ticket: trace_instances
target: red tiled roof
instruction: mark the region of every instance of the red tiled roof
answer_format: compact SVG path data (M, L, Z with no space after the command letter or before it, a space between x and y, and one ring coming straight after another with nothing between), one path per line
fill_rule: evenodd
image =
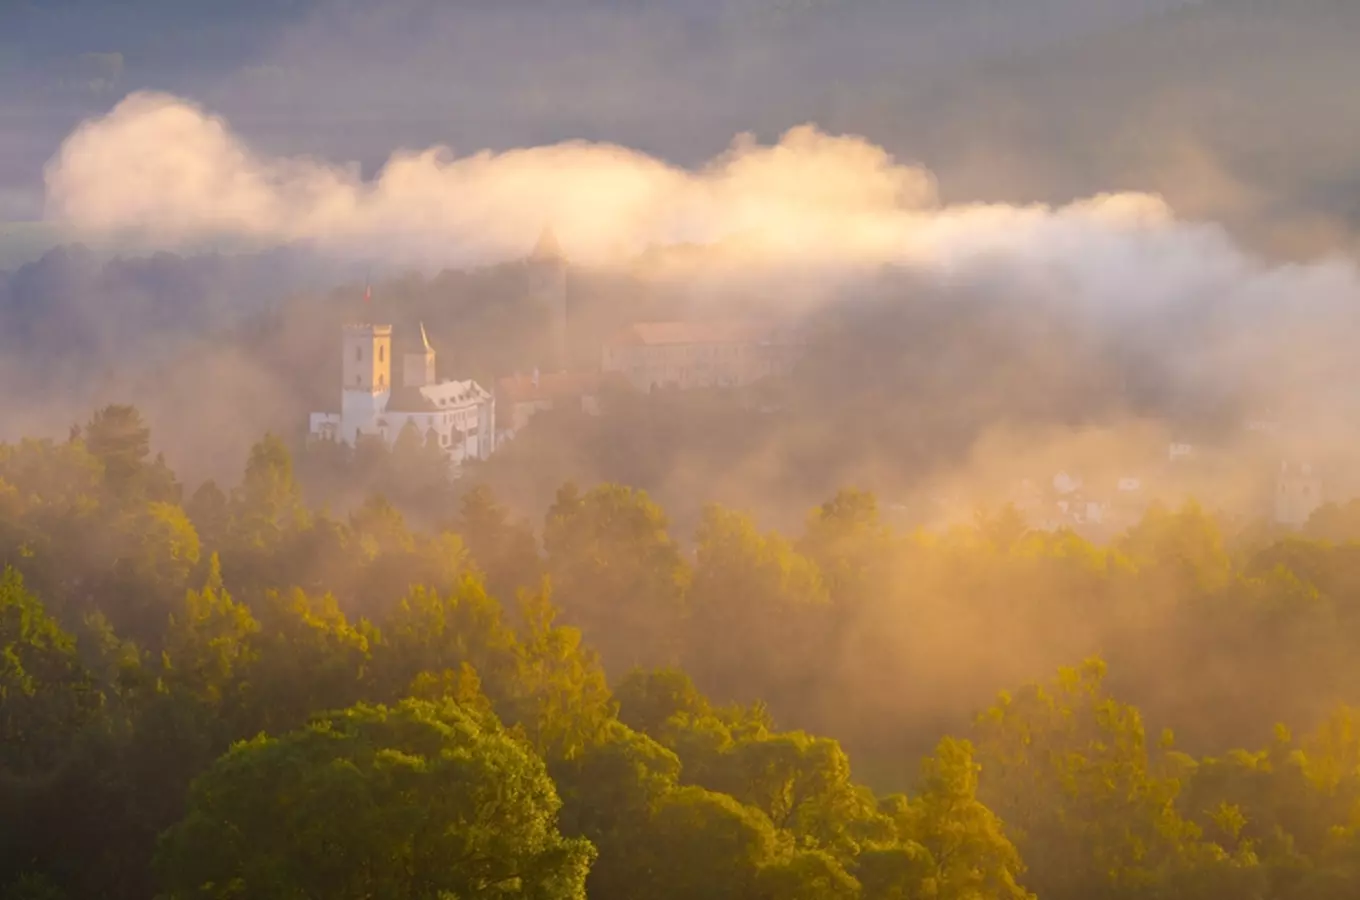
M540 374L536 388L532 375L519 375L501 378L497 383L498 398L512 403L585 396L595 393L599 387L600 375L593 373L556 372Z

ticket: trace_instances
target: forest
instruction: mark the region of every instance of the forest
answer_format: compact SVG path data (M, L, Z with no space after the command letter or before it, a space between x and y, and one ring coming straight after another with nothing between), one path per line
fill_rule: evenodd
M7 900L198 898L752 898L939 898L1337 898L1360 892L1360 735L1357 584L1360 574L1360 515L1355 507L1324 507L1302 535L1224 528L1198 506L1153 510L1110 546L1031 529L1009 508L943 533L902 532L883 523L874 496L847 487L810 512L800 534L769 533L742 511L709 505L693 535L673 535L666 514L643 492L620 485L562 486L539 526L513 517L484 484L464 485L447 521L415 528L377 494L342 518L306 503L285 442L261 438L230 491L207 482L186 497L135 407L105 406L63 441L23 440L0 449L0 896Z

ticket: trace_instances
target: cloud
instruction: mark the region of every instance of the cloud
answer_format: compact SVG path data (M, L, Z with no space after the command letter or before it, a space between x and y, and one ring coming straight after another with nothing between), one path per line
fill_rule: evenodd
M1344 313L1360 296L1360 279L1348 260L1274 267L1242 250L1218 225L1180 220L1158 196L1134 193L1104 194L1062 206L941 203L930 171L902 162L861 137L828 135L809 125L793 128L769 146L743 135L706 164L687 170L615 144L576 142L461 155L442 147L395 153L371 181L355 168L302 157L269 157L247 147L221 118L174 96L140 92L72 133L46 168L47 216L84 235L132 234L160 246L223 236L268 244L300 242L339 254L375 257L395 264L462 265L521 257L546 223L553 223L568 255L585 264L619 261L655 244L724 242L717 268L728 273L850 271L898 263L941 283L962 282L1020 302L1058 302L1118 328L1122 344L1144 342L1177 377L1243 383L1272 393L1335 392L1339 376L1355 368L1349 348L1356 327Z
M302 241L339 252L375 252L402 262L465 263L520 255L547 221L554 223L569 254L583 261L602 262L656 243L727 241L758 260L839 263L909 262L949 270L978 260L1022 257L1040 265L1075 260L1079 276L1085 269L1138 264L1138 256L1184 257L1210 248L1226 266L1238 264L1217 230L1177 225L1163 202L1147 195L1109 195L1058 208L975 205L941 208L930 172L896 160L882 149L858 137L828 135L811 126L795 127L770 146L740 135L725 153L692 171L613 144L577 142L458 156L445 147L395 153L372 181L361 180L357 169L306 158L270 158L254 152L234 135L227 122L186 101L164 94L138 93L73 132L46 168L47 217L83 233L135 234L158 244L221 236L245 237L270 243Z

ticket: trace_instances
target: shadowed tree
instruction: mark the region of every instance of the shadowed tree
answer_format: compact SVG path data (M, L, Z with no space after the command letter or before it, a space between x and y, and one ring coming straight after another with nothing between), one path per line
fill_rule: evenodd
M618 673L639 665L667 664L675 660L690 573L677 545L668 533L666 515L644 492L616 485L602 485L582 495L569 484L562 489L547 516L543 538L555 594L568 622L580 627L587 641L598 648L607 668Z
M156 866L167 900L324 897L328 900L369 900L376 897L520 897L537 900L584 900L586 875L595 853L588 841L561 837L555 824L560 802L541 760L493 724L453 705L407 700L393 708L362 706L318 717L307 728L276 738L262 737L236 746L194 783L188 815L161 839Z
M22 577L11 567L0 576L0 772L12 775L29 775L56 767L71 749L73 738L97 716L103 700L77 655L74 639L49 618L38 599L26 590Z
M129 405L109 405L96 412L84 429L84 441L91 454L103 464L107 483L118 493L126 493L134 488L145 470L150 452L150 431L136 408Z
M538 584L543 566L532 529L526 524L513 522L507 509L499 503L487 485L480 483L462 496L456 529L463 539L477 567L483 573L489 592L506 604L512 603L521 588L528 588Z
M750 517L713 505L706 508L699 528L684 664L706 693L744 702L760 699L779 707L805 696L817 670L816 657L822 652L829 625L828 595L817 566L793 549L789 542L777 534L760 534ZM751 641L752 634L763 635L759 642Z

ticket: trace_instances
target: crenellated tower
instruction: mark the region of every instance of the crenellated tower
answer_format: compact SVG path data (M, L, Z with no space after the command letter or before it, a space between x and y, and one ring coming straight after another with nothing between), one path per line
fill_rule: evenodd
M344 328L342 347L342 420L349 424L342 438L352 443L357 433L373 429L391 391L391 360L392 326L379 324L347 324Z

